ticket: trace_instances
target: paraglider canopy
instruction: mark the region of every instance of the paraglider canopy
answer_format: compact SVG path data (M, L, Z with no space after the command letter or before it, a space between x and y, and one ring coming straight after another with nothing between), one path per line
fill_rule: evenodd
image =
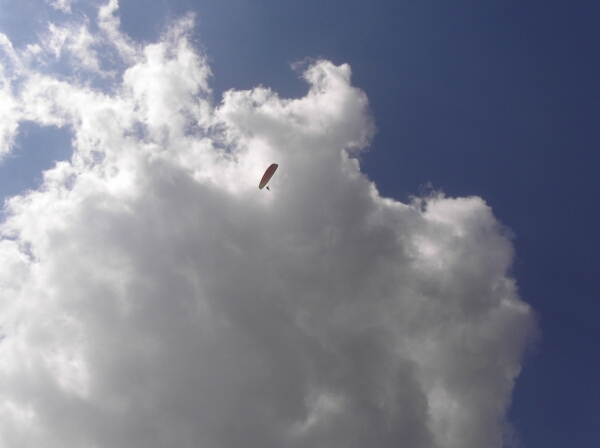
M277 169L278 168L278 164L274 163L268 167L263 176L261 180L259 185L259 189L263 189L267 184Z

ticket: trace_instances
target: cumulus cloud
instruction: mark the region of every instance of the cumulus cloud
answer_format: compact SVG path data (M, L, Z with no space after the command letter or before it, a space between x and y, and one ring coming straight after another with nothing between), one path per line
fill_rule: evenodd
M207 61L187 40L193 17L174 22L158 42L141 47L119 31L116 0L100 9L98 37L84 25L60 29L61 42L77 42L79 72L104 76L101 58L85 57L86 42L102 42L96 52L117 50L125 69L107 91L90 83L40 72L28 64L29 50L15 51L4 37L1 43L20 70L2 71L2 115L16 118L1 128L5 153L21 120L72 128L74 156L45 172L43 186L6 202L0 249L0 446L12 447L380 447L476 448L502 446L505 416L526 343L535 328L530 307L521 301L509 272L513 253L510 236L480 197L449 198L437 193L406 204L380 196L374 184L362 173L355 156L368 146L374 131L366 94L351 85L351 67L318 60L303 73L310 89L302 99L284 99L268 88L226 92L221 103L212 103ZM256 188L263 171L272 161L280 164L269 191Z

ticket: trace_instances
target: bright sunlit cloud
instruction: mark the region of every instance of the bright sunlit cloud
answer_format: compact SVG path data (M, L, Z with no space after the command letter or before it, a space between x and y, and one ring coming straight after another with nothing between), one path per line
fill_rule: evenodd
M439 193L405 204L381 196L353 158L368 146L375 131L366 94L351 85L351 67L320 60L303 73L311 89L302 99L284 99L266 87L226 92L220 104L211 101L210 67L187 37L195 22L190 15L172 23L158 42L142 46L120 32L116 0L100 8L97 28L86 22L50 26L37 46L17 50L2 34L2 70L0 74L0 154L9 154L22 121L72 129L74 156L45 173L42 187L8 200L0 247L0 445L8 447L326 447L501 447L506 413L527 341L536 329L531 310L519 297L509 271L514 253L509 234L480 197L448 198ZM70 60L72 77L54 74L38 61L61 57ZM268 191L256 188L264 170L272 162L280 164ZM74 2L61 0L50 3L67 12ZM105 88L94 87L98 78L110 84Z

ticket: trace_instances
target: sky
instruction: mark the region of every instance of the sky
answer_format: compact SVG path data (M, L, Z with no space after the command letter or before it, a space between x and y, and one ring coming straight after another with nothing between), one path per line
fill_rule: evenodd
M4 199L0 229L0 446L13 447L277 447L591 447L600 444L596 410L600 404L599 255L600 82L599 5L595 2L276 1L272 0L173 1L0 0L0 191ZM273 162L280 164L268 191L256 188L263 172Z

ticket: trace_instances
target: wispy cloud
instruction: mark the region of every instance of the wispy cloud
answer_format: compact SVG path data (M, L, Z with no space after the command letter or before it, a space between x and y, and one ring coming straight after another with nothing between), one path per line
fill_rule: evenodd
M71 13L71 7L75 2L77 0L45 0L46 2L47 3L55 9L61 11L65 13Z
M351 67L318 60L303 75L311 87L306 97L289 100L266 88L226 92L220 105L211 100L209 65L187 39L194 20L191 15L173 23L157 43L141 46L119 31L116 0L100 9L97 35L87 23L51 30L37 48L50 55L68 52L80 77L64 78L34 69L30 49L16 51L3 37L4 58L17 68L2 71L2 117L3 152L7 152L21 120L72 128L74 156L45 173L42 188L10 199L0 241L0 445L10 447L132 447L196 446L251 447L501 447L506 413L526 342L536 328L530 308L520 300L514 280L507 274L514 254L509 235L480 197L448 198L436 193L408 204L381 197L353 157L368 146L375 130L365 93L351 85ZM101 55L115 50L125 68L107 89L94 88L80 76L106 78ZM269 191L256 188L263 171L272 161L280 164Z

